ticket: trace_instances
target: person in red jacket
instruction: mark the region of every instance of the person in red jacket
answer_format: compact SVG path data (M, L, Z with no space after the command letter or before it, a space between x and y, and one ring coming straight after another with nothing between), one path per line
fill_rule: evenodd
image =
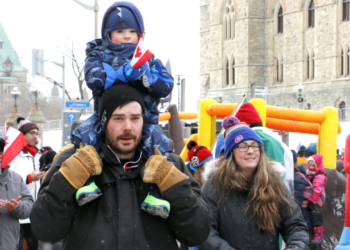
M307 207L310 210L312 226L314 227L314 237L310 244L313 245L321 245L323 241L323 221L321 208L325 201L325 187L327 183L327 177L325 173L322 158L323 160L323 156L317 154L310 156L307 160L307 177L312 185L312 191L309 196L309 201Z

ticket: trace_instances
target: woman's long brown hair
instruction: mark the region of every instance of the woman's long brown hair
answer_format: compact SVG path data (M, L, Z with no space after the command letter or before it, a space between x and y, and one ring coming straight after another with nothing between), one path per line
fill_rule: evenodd
M280 214L283 204L290 204L286 197L286 192L283 191L283 185L281 180L275 176L272 166L265 153L263 147L260 148L260 159L252 180L251 184L242 173L235 161L233 151L227 159L223 159L222 163L213 174L212 179L216 190L221 190L222 193L217 205L219 208L220 202L226 199L231 191L241 192L249 189L249 200L246 206L246 212L251 205L253 212L253 217L260 230L267 231L275 233L275 228L281 220Z
M202 176L202 174L204 171L203 167L199 167L201 168L198 168L196 172L194 174L194 178L200 186L201 188L204 184L204 180Z

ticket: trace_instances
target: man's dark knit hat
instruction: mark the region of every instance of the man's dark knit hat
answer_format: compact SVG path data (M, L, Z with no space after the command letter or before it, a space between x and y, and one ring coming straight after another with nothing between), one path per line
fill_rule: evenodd
M116 108L128 102L133 101L140 103L142 110L142 114L145 115L145 106L141 94L135 88L128 85L122 84L117 84L119 85L114 85L107 89L102 96L100 103L99 111L100 121L101 127L103 132L105 131L107 124L111 116Z
M25 120L25 118L21 117L17 117L16 122L17 120L17 124L18 124L23 120Z
M51 151L46 152L45 159L45 165L52 163L54 158L57 153L53 150L49 150Z
M19 125L18 130L23 133L23 135L27 134L29 132L34 129L40 130L39 129L39 127L34 123L28 120L24 120L19 123Z

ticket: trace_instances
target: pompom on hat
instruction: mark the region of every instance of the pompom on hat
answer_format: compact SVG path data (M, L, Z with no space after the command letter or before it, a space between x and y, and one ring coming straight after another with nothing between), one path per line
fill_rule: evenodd
M244 123L240 122L240 120L235 117L228 116L223 120L222 125L223 126L225 130L224 134L225 140L225 158L227 159L235 147L239 144L247 140L253 140L257 142L263 146L264 144L260 137L255 133L255 131L248 127L248 125Z
M198 145L197 144L195 141L190 141L187 145L187 149L189 150L188 154L188 158L190 161L190 169L194 171L196 171L207 161L212 158L213 158L213 156L210 150L209 151L206 147Z

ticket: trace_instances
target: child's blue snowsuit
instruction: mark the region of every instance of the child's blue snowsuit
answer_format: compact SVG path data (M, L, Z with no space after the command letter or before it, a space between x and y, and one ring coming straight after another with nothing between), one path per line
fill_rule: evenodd
M85 66L85 79L89 88L93 91L94 105L95 113L80 126L73 134L74 142L76 149L82 141L84 145L93 145L98 150L102 142L102 136L98 112L100 99L104 91L105 84L125 84L113 75L114 71L128 62L127 59L119 58L116 53L102 45L102 40L97 39L87 44L86 54L87 56ZM150 89L145 88L140 80L128 83L137 89L143 97L145 105L145 111L144 122L141 141L142 152L147 159L154 154L154 148L156 147L160 150L162 154L168 157L170 152L172 152L172 146L169 140L163 133L158 124L159 115L158 106L160 99L167 96L171 93L173 86L173 79L167 72L165 68L159 60L155 60L153 56L149 61L150 68L155 68L156 62L161 68L157 67L157 70L161 69L161 72L158 72L158 80L152 85ZM111 66L110 68L102 64L107 64Z
M98 152L103 140L103 135L99 120L99 105L102 94L111 86L115 84L128 84L133 86L142 95L145 106L145 110L141 140L139 147L143 154L146 160L154 153L155 146L171 162L170 154L172 151L172 146L169 140L158 125L159 114L158 107L161 98L168 96L171 92L173 88L173 78L167 72L165 68L159 60L154 59L154 55L148 62L148 65L140 66L146 69L143 73L147 76L148 88L144 87L142 79L132 81L127 79L138 79L142 71L131 71L131 74L137 77L126 77L129 73L124 67L130 67L130 61L136 48L136 44L115 44L111 41L109 36L110 32L121 29L120 27L136 29L139 36L144 33L144 27L142 15L135 5L129 2L120 1L111 5L106 12L103 19L101 33L103 39L97 39L87 44L86 53L86 59L84 68L85 76L85 80L88 86L92 90L94 101L94 114L89 118L80 126L76 130L72 135L75 148L79 148L80 142L84 145L93 145ZM170 204L159 202L153 203L153 199L147 200L148 196L156 198L158 201L163 199L157 185L149 184L149 194L141 206L142 209L153 215L165 218L169 215L170 208ZM79 196L77 199L79 205L85 204L84 201L89 202L90 197ZM84 185L89 186L94 181L92 176ZM101 191L97 188L92 192L92 198Z

